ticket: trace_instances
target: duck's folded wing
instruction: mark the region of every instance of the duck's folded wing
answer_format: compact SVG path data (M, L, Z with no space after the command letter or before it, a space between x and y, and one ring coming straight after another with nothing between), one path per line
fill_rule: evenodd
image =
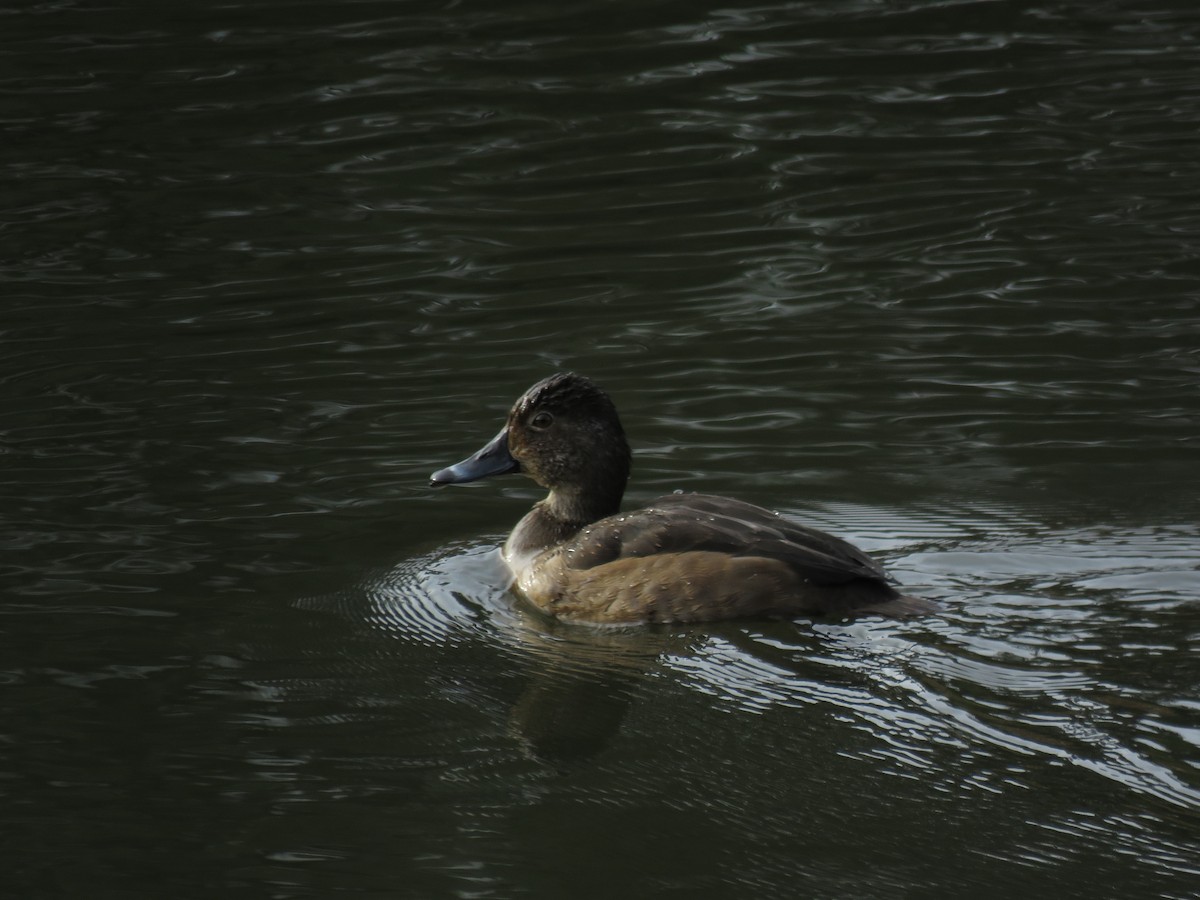
M725 553L735 557L759 557L783 561L803 579L815 584L841 584L857 579L885 582L889 579L879 564L849 543L825 533L796 524L769 510L733 499L699 494L674 494L657 499L643 509L606 518L588 527L566 546L567 565L574 569L587 569L617 560L662 554L701 551Z

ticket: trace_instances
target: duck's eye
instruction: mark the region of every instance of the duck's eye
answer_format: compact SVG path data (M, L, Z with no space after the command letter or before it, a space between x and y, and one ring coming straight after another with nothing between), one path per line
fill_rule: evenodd
M542 411L535 414L530 421L530 425L535 428L542 429L549 427L553 423L554 419L550 413Z

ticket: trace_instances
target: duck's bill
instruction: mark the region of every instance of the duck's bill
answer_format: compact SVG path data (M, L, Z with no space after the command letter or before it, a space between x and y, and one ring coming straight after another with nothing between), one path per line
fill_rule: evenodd
M431 477L431 486L439 486L451 484L464 484L493 476L520 471L519 463L509 453L507 428L504 428L486 445L470 457L456 464L433 473Z

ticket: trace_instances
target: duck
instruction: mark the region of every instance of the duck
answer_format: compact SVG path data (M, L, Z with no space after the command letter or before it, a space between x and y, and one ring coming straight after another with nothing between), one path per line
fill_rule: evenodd
M631 451L616 408L609 395L590 379L574 372L559 372L536 382L514 403L500 432L472 456L431 474L431 486L459 485L506 474L521 473L549 492L515 526L500 552L512 575L514 591L539 612L563 622L614 625L710 622L745 618L854 617L869 615L901 617L937 612L933 602L901 594L880 564L850 542L795 522L771 510L732 498L696 493L672 493L636 510L620 511L631 469Z

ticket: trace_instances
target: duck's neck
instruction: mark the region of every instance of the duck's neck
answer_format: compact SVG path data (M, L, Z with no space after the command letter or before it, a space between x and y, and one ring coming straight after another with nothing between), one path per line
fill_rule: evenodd
M547 549L567 541L589 524L619 511L621 492L602 497L577 493L555 490L532 508L514 529L505 545L504 556L511 562L530 558Z

